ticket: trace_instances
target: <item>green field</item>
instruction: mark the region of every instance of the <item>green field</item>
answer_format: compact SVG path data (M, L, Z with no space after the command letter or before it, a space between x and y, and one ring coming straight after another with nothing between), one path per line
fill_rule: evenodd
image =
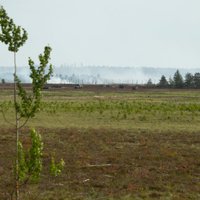
M39 184L33 184L24 189L26 194L22 192L23 199L47 199L51 200L80 199L124 199L128 200L135 199L152 199L175 200L200 199L200 90L151 90L127 91L85 90L87 89L71 90L64 90L44 91L41 109L34 119L30 120L26 127L22 129L21 137L24 145L28 147L28 128L35 127L42 134L45 144L44 160L48 163L50 155L55 154L59 159L63 158L66 164L63 174L55 179L48 176L48 168L44 168L43 177ZM0 200L7 196L6 190L9 190L12 177L12 167L14 147L14 131L12 125L6 123L2 115L0 115ZM0 90L0 104L5 113L7 120L12 123L14 114L12 99L12 90Z

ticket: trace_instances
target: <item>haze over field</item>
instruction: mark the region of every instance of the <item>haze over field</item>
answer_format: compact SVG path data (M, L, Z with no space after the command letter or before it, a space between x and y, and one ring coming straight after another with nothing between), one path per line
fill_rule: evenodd
M177 69L173 68L164 68L142 67L133 67L101 66L86 66L68 65L64 65L60 67L54 67L54 74L50 82L51 83L60 83L91 84L106 84L117 83L138 84L136 83L142 84L146 83L150 78L153 83L158 83L162 75L165 75L167 79L170 77L172 77ZM0 80L4 78L6 82L13 82L13 67L0 67ZM21 80L26 83L30 82L29 75L29 67L18 67L18 74ZM188 72L193 74L200 71L200 69L183 69L183 68L179 70L183 76Z

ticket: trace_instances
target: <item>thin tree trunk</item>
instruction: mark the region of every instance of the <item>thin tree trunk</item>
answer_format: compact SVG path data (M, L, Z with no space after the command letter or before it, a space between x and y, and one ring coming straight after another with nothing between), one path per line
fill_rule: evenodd
M16 77L17 72L16 57L16 52L14 52L14 98L15 114L15 126L16 142L16 153L15 170L15 190L16 200L19 200L19 162L18 151L19 135L19 123L18 114L16 108L17 98L17 94Z

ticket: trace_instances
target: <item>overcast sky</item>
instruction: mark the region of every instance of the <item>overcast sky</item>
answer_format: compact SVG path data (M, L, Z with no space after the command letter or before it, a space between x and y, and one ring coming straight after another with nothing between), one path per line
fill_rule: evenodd
M52 47L52 63L57 66L64 64L71 64L75 63L79 64L88 65L144 66L159 67L183 67L187 68L192 67L200 67L200 0L36 0L32 1L24 0L0 0L0 4L6 9L9 16L13 18L16 24L20 25L28 31L29 38L25 45L21 48L18 57L18 65L27 65L27 59L29 56L37 61L37 55L43 51L43 47L48 44ZM12 65L12 55L6 51L6 47L0 43L0 64L5 66Z

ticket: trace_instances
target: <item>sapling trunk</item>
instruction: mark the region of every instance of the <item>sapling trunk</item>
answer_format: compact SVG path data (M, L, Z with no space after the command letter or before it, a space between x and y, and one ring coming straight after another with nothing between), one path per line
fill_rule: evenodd
M14 52L14 99L15 115L15 126L16 142L16 153L15 170L15 184L16 192L15 190L16 200L19 200L19 158L18 154L19 138L19 124L18 113L16 108L17 98L17 90L16 81L17 71L16 56L16 52Z

